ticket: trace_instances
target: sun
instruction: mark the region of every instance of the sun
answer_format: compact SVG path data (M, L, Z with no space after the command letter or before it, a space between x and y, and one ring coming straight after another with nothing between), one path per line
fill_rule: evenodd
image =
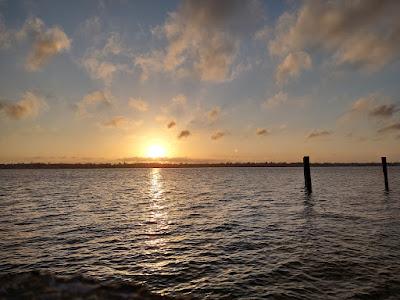
M146 155L149 158L162 158L166 156L166 150L163 146L157 145L150 145L147 150Z

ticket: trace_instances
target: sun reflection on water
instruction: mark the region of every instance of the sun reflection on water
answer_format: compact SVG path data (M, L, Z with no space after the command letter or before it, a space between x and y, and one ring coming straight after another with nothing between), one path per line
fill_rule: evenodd
M149 201L149 211L148 218L147 222L149 225L147 229L148 238L146 240L146 245L151 249L158 249L162 248L165 244L165 239L164 235L168 233L169 227L169 219L167 201L165 197L165 192L161 170L157 168L153 168L150 172Z

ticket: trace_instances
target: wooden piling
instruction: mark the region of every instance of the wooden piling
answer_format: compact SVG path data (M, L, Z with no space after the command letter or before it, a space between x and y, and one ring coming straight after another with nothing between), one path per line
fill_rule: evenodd
M304 156L303 159L304 174L305 184L306 189L308 193L312 193L312 183L311 179L310 166L309 161L310 163L309 156Z
M381 157L382 164L384 176L385 188L386 191L390 190L389 189L388 179L387 164L386 157Z

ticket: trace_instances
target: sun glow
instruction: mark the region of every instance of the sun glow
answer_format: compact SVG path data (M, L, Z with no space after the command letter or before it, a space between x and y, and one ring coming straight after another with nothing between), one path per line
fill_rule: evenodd
M149 158L161 158L166 157L166 150L163 146L157 145L150 145L147 150L146 155Z

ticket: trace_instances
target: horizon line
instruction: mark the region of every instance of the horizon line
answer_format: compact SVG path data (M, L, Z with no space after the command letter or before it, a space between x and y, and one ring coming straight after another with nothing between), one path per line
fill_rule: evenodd
M90 169L97 168L179 168L224 167L299 167L303 166L303 162L227 162L205 163L194 163L182 162L178 163L162 162L146 162L124 163L126 162L112 163L108 162L104 163L92 163L88 162L80 163L52 163L39 162L35 163L0 163L0 169L43 169L60 168L81 169L86 168ZM381 166L382 162L315 162L309 164L318 167L325 167L368 166ZM388 166L400 166L400 162L388 162Z

